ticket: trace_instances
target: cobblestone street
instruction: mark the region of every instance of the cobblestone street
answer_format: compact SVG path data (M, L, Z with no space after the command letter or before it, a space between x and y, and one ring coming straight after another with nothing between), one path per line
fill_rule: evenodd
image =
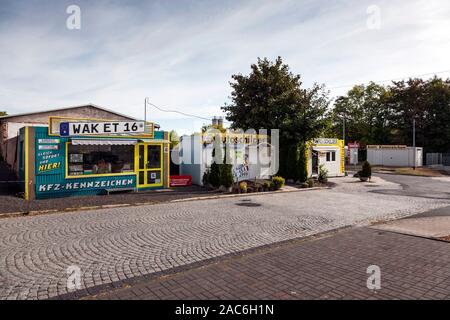
M135 207L115 208L102 210L0 219L0 297L4 299L44 299L67 294L67 268L72 265L81 268L81 288L86 289L150 274L265 245L306 236L350 225L363 225L370 222L401 217L448 205L449 201L413 197L395 196L369 192L380 189L397 189L398 185L389 183L377 178L370 184L354 183L355 179L341 178L336 189L273 194L235 198L182 202Z
M233 257L217 263L175 274L141 282L128 288L115 290L94 296L88 299L248 299L254 300L267 299L450 299L450 243L387 232L380 232L364 227L344 231L318 240L298 241L240 257ZM366 271L369 265L376 265L380 267L381 275L381 288L377 290L368 290L366 283L369 276Z

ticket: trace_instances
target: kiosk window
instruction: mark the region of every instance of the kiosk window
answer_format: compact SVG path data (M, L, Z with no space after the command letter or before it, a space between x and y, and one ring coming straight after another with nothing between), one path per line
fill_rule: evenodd
M326 161L329 162L331 161L332 162L336 161L336 152L332 151L334 152L327 152L326 155Z
M134 146L130 145L76 145L68 144L68 175L73 176L97 174L126 173L134 173Z
M161 147L158 145L149 145L148 148L148 152L147 156L148 156L147 168L149 169L153 169L160 168L161 166Z

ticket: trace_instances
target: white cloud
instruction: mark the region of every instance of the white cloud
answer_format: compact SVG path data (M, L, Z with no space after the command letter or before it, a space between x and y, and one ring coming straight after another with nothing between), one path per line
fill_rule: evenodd
M318 81L331 87L450 69L448 58L450 51L450 3L446 1L415 0L407 2L399 1L252 1L238 2L182 1L130 2L116 1L78 1L82 14L82 28L79 32L65 29L66 8L72 1L51 2L3 1L0 18L0 104L11 113L92 102L134 116L143 116L143 100L147 95L154 104L208 117L220 114L220 107L226 101L231 91L228 84L233 73L248 73L256 58L266 56L273 59L280 54L291 67L293 72L302 74L306 86ZM149 117L164 124L165 129L177 128L186 131L199 124L181 116L149 109ZM381 29L368 30L366 9L371 4L381 8ZM343 94L348 88L332 89L333 94Z

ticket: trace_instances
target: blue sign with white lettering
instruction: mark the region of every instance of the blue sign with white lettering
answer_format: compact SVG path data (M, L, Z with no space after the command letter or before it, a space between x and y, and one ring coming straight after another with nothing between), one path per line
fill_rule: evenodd
M69 123L67 122L61 122L60 125L60 136L69 136Z

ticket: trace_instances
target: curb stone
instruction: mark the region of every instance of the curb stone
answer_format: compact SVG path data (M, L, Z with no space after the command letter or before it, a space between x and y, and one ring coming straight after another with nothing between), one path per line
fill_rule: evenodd
M152 205L164 203L173 203L206 200L225 198L233 198L255 196L260 196L272 194L276 194L298 192L318 190L327 189L332 189L329 187L315 187L311 188L307 188L288 190L281 190L265 192L260 192L240 194L222 194L211 196L197 197L178 199L167 201L159 201L147 202L118 204L94 206L78 207L73 207L65 208L60 210L56 209L44 210L22 211L0 214L0 219L5 218L21 217L30 216L34 216L44 214L58 213L82 211L87 210L95 210L125 207L133 206L137 206Z
M258 196L266 195L271 194L275 194L295 192L309 191L327 189L332 189L329 187L314 187L312 188L307 188L291 190L283 190L264 192L247 193L239 194L227 194L211 196L201 197L197 197L181 199L177 199L169 201L169 203L180 202L184 202L202 200L207 200L225 198L235 198L239 197Z

